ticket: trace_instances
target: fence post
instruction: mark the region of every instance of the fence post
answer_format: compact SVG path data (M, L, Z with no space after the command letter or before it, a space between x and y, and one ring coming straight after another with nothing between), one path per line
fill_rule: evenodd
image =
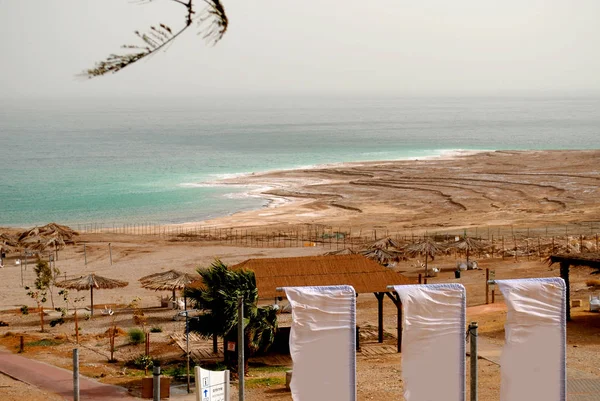
M76 348L74 349L73 350L73 400L75 401L79 401L80 397L79 376L79 364L78 349Z
M478 322L471 322L469 326L470 353L470 401L478 401L478 359L477 344L477 340Z

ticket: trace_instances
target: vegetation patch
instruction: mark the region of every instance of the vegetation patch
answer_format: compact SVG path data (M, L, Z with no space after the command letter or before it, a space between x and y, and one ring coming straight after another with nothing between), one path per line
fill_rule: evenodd
M63 344L63 342L52 339L43 339L35 341L29 342L28 342L24 345L29 346L55 346Z
M285 372L291 369L291 367L285 366L280 366L282 365L276 366L267 365L253 366L252 364L250 365L252 372L268 373Z
M245 382L248 388L258 388L262 387L281 386L285 385L285 377L264 377L260 378L255 378L247 379Z
M129 341L130 343L135 345L140 344L145 341L146 337L144 331L138 328L131 328L128 333Z

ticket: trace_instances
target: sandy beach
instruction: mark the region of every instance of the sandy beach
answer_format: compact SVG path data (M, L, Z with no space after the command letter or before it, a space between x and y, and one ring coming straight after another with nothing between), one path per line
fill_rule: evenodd
M600 220L600 205L596 202L600 177L600 150L583 151L499 151L459 154L423 160L408 160L342 164L333 166L255 174L225 180L224 183L271 188L259 193L276 200L271 207L255 211L241 213L203 222L218 227L239 227L261 225L320 224L368 229L375 227L385 227L392 232L411 231L420 232L476 226L535 226L596 221Z

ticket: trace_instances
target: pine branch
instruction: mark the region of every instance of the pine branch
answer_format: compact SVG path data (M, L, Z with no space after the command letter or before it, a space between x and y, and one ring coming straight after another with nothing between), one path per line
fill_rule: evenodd
M161 24L157 27L151 26L147 33L134 32L143 44L139 45L122 45L123 49L140 50L136 52L121 54L111 54L103 61L97 62L94 67L85 71L81 74L90 78L117 72L138 61L159 51L172 42L181 34L190 27L193 21L197 19L202 37L214 45L221 40L228 28L228 20L221 0L203 0L207 6L201 14L197 16L194 10L193 0L169 0L186 7L185 23L184 27L174 34L171 28L165 24ZM152 2L154 0L137 0L139 4Z

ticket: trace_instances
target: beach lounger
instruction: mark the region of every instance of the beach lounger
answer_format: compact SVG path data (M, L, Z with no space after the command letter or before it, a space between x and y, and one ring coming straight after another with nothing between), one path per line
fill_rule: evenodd
M102 315L113 315L114 311L107 306L105 304L105 307L101 312Z

